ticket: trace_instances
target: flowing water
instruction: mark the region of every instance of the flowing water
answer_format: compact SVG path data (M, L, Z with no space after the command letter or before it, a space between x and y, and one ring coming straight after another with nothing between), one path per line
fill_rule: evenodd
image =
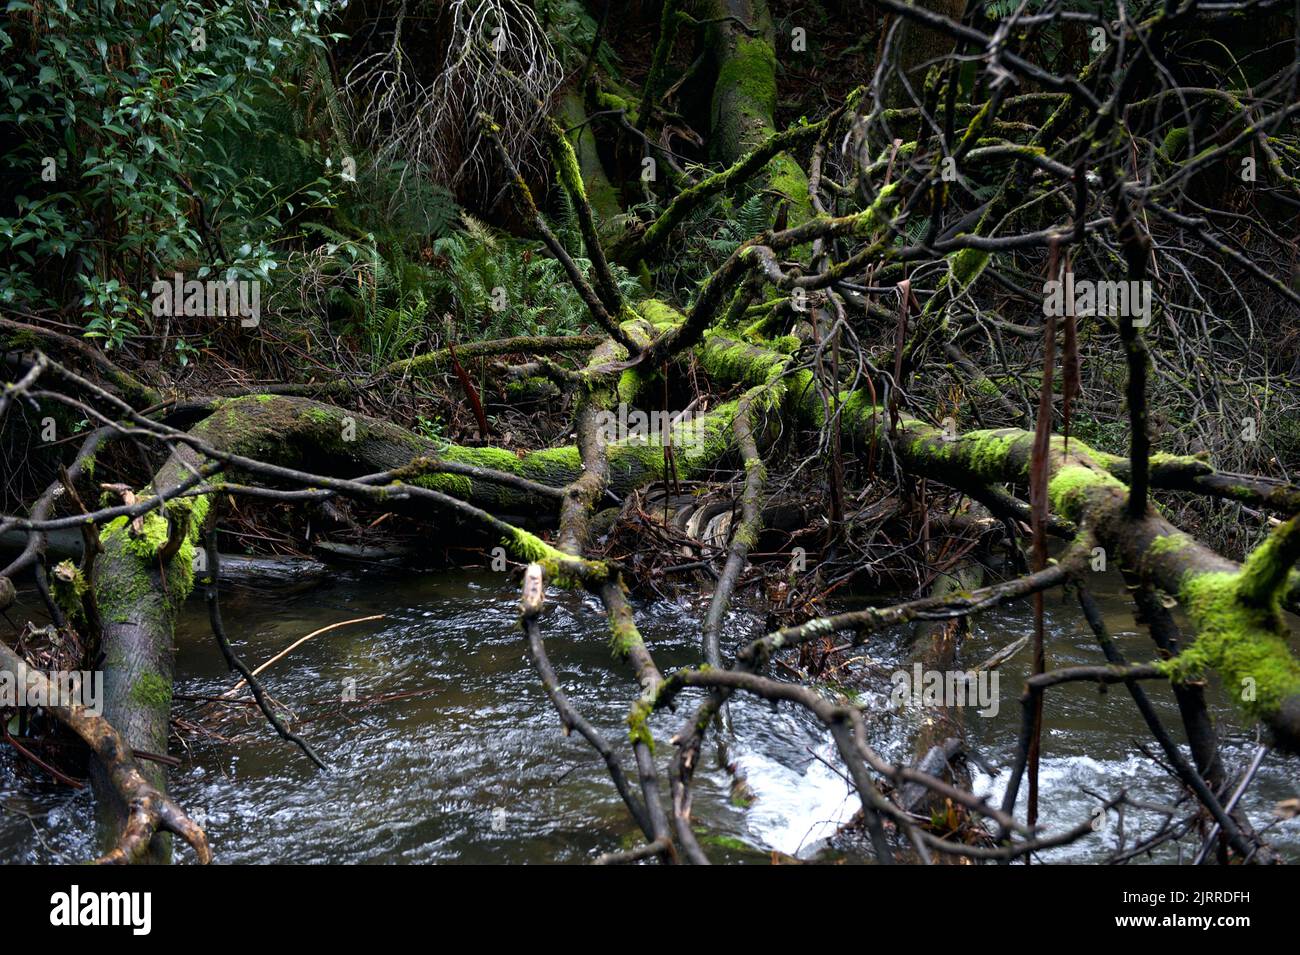
M378 862L581 863L602 852L636 844L635 830L599 759L576 734L566 738L527 658L516 622L517 589L505 574L465 573L391 579L345 577L303 592L236 590L222 597L226 628L237 651L250 663L265 661L311 630L340 621L382 612L384 620L340 628L313 638L263 675L268 690L305 721L301 731L333 767L324 774L266 728L233 744L196 737L169 778L175 799L205 824L217 862ZM856 848L833 833L857 808L827 735L802 711L739 698L730 707L735 740L732 754L755 797L747 806L731 799L731 776L711 758L696 775L695 815L715 861L767 861L772 850L803 857L865 859ZM1091 818L1099 796L1123 790L1152 805L1171 805L1180 790L1139 748L1155 748L1125 689L1076 684L1050 691L1046 711L1040 818L1059 830ZM542 624L549 655L572 702L613 741L625 738L622 722L635 687L626 666L611 664L602 617L589 597L559 593L549 605ZM91 855L91 795L54 786L27 771L14 778L12 750L0 749L0 862L81 861ZM889 759L908 760L917 710L890 708L888 672L911 666L908 633L879 634L859 650L861 658L884 669L857 697L871 708L872 743ZM1020 724L1019 694L1030 654L1025 650L1001 668L998 712L985 718L968 710L969 738L999 775L976 774L975 786L1000 799ZM1271 811L1279 800L1300 796L1300 759L1269 754L1243 803L1256 827L1272 826L1271 840L1291 862L1300 861L1300 820L1278 823ZM233 684L208 629L202 600L188 605L177 632L177 694L218 694ZM637 604L638 622L662 670L696 661L702 605L660 601ZM1101 658L1075 604L1048 597L1049 666L1097 663ZM1026 603L983 614L963 647L963 665L972 666L1030 630L1030 608ZM1155 824L1156 814L1131 813L1103 820L1096 834L1047 855L1053 861L1089 862ZM1150 658L1150 639L1137 633L1115 579L1094 589L1121 648L1133 661ZM1210 695L1231 772L1246 764L1256 746L1216 688ZM676 713L660 714L653 723L661 762L694 697L684 697ZM737 612L724 638L730 647L761 633L761 617ZM1148 690L1175 739L1182 734L1168 687L1148 684ZM1156 852L1157 861L1177 861L1196 849L1169 845ZM178 700L174 712L186 716L195 706ZM181 846L178 861L193 861Z

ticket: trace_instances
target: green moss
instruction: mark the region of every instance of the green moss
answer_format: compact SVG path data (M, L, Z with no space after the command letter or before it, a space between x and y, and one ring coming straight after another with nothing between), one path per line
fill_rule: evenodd
M913 140L900 143L896 149L892 144L883 148L878 154L873 163L873 168L883 168L889 166L891 162L908 161L916 154L918 143Z
M966 248L958 251L951 256L950 263L953 278L959 289L963 289L970 285L986 267L992 256L989 252L973 248Z
M854 225L854 232L861 237L870 237L882 230L890 222L891 212L899 198L898 191L901 183L896 181L882 187L869 207L856 215L857 221Z
M746 785L742 783L738 785L733 785L733 789L729 797L729 803L734 807L740 809L747 809L755 803L756 797L752 790Z
M722 834L705 834L700 837L699 841L703 844L738 853L755 853L759 851L742 840L735 837Z
M611 651L617 659L626 659L635 647L642 645L643 639L630 616L625 617L619 616L610 620L610 643Z
M164 506L178 527L184 528L184 535L176 552L162 569L167 596L173 607L179 606L189 595L194 585L193 563L196 551L195 543L202 531L210 506L209 495L172 499ZM157 511L151 511L141 518L141 533L133 533L126 516L116 518L101 529L100 537L103 548L118 547L152 569L160 569L159 552L168 539L169 527L167 518ZM153 593L155 586L146 574L116 575L119 579L97 581L105 599L100 602L124 609Z
M660 333L664 332L681 325L685 320L680 311L656 299L647 299L637 304L637 310L642 318L649 322Z
M322 424L335 424L339 422L341 418L340 413L319 405L307 406L302 411L302 415L306 418L314 422Z
M1094 464L1102 466L1098 459L1101 455L1082 440L1076 437L1070 437L1067 450L1065 438L1063 436L1053 434L1049 438L1049 448L1063 455L1069 454L1075 458L1087 458Z
M580 472L581 464L579 452L574 445L531 452L521 457L507 450L491 447L472 447L452 446L441 450L437 456L446 461L486 468L520 476L553 486L561 486L576 477ZM469 500L476 489L472 481L462 476L443 474L431 474L414 478L413 483Z
M790 355L764 347L751 345L731 337L735 333L724 329L711 329L705 333L704 347L698 351L701 364L709 375L722 380L743 382L752 385L766 385L774 383L782 374L791 361Z
M843 392L839 395L841 419L850 430L862 436L869 436L881 421L885 421L886 409L872 404L869 395L864 388L851 393ZM811 396L812 378L811 372L806 377L801 373L790 378L789 391L793 395ZM821 404L818 400L812 409L816 418L820 420L823 416L823 412L817 410ZM810 405L811 401L805 400L805 410Z
M411 480L411 484L433 490L464 500L470 500L473 495L473 482L468 476L444 473L434 473L419 476Z
M1249 554L1241 572L1241 598L1259 606L1277 608L1288 575L1295 562L1296 539L1300 532L1300 516L1296 516L1278 527L1258 546Z
M1228 693L1252 716L1259 718L1274 713L1285 698L1300 693L1300 665L1290 653L1276 608L1250 606L1239 598L1240 574L1220 571L1204 573L1189 571L1184 577L1179 594L1181 602L1198 630L1196 640L1179 655L1160 664L1172 680L1183 681L1202 678L1210 669L1218 672Z
M453 446L443 450L439 455L444 460L484 467L516 474L521 472L520 458L510 450L488 446L474 448L458 446Z
M177 606L184 601L192 591L194 584L194 561L196 550L193 538L187 538L182 543L171 563L168 585L171 598Z
M1048 488L1049 499L1055 512L1068 519L1077 521L1081 516L1087 493L1091 488L1112 487L1124 489L1122 482L1105 472L1078 463L1067 463L1056 470L1049 481Z
M509 380L505 384L506 395L513 401L558 396L559 390L550 379L543 376L530 376L525 378Z
M55 602L64 612L67 618L78 623L84 621L83 600L89 589L88 583L78 567L70 560L64 560L57 565L50 577L51 594Z
M151 511L141 518L141 533L135 534L130 531L128 518L124 516L115 519L106 525L101 533L101 540L107 543L111 540L119 538L122 547L130 553L147 561L153 561L159 550L166 541L168 534L167 521L156 511Z
M570 559L565 554L529 532L517 529L512 538L503 540L503 544L520 558L527 561L545 564L549 562L556 562Z
M1195 540L1185 533L1180 531L1160 536L1152 540L1146 549L1144 556L1148 558L1153 557L1158 557L1178 552L1196 544Z
M570 143L556 123L552 123L551 128L552 155L561 183L570 194L586 200L586 191L578 159Z
M627 441L611 443L608 447L608 459L611 477L621 477L624 483L646 482L662 478L664 467L664 448L658 440L650 441L639 439L634 442ZM687 477L683 472L684 462L679 462L679 476Z
M602 238L602 246L617 237L620 224L624 219L621 212L620 197L617 189L606 178L593 178L586 181L588 199L596 218L596 224Z
M808 193L808 179L803 169L784 152L774 157L767 165L769 189L784 195L790 201L788 224L794 226L802 224L812 218L813 210Z
M740 105L741 110L750 109L759 111L756 115L770 123L776 108L776 58L772 45L761 38L739 37L734 54L724 62L717 79L715 89L722 95L735 94L752 105ZM719 97L715 96L715 109L719 102Z
M559 447L539 450L529 453L524 459L526 469L531 470L539 469L544 473L552 473L557 469L562 469L576 471L581 469L582 465L580 452L575 445L567 445Z
M33 332L27 329L19 329L11 331L6 330L0 340L13 350L27 350L39 348L41 343L40 338Z
M1177 127L1170 130L1164 138L1161 149L1167 159L1176 160L1186 151L1189 140L1189 131L1187 127Z
M147 672L140 675L135 681L130 691L131 698L143 707L154 708L164 708L170 706L173 691L170 683L157 673Z
M595 104L603 111L625 111L628 119L634 126L637 122L638 112L636 107L630 99L620 96L614 93L598 89L594 94Z
M756 528L747 524L743 523L736 527L734 534L734 541L739 545L751 550L757 544L758 536Z
M561 587L576 587L582 585L584 577L591 580L602 579L608 576L608 568L604 563L568 555L529 532L516 528L502 540L502 545L521 560L541 565L548 583Z
M201 532L210 510L211 500L210 495L197 495L170 500L165 507L174 519L188 519L191 539L196 539ZM209 479L208 483L214 485L220 485L221 477L217 475Z
M1029 437L1025 432L1017 429L998 429L994 430L978 430L962 433L960 441L962 453L977 477L986 480L1005 480L1007 469L1006 462L1013 449Z
M96 580L97 603L106 623L126 623L135 609L153 598L158 592L154 582L146 572L136 570L129 573L100 574Z
M624 371L620 374L616 388L616 395L619 401L629 405L641 391L646 377L638 367Z
M653 753L654 747L654 740L648 724L649 718L654 710L653 700L641 698L632 706L626 721L629 728L629 739L632 743L643 742Z
M1148 461L1151 469L1176 465L1195 466L1199 465L1208 471L1208 465L1201 455L1180 455L1164 452L1156 452L1149 455ZM1127 463L1127 457L1113 456Z

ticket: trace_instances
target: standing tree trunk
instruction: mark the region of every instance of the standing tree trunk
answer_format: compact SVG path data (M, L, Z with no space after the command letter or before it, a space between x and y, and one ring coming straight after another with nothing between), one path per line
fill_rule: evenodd
M913 98L920 101L927 71L930 67L952 52L955 42L950 35L907 19L900 19L894 36L896 70L886 85L884 100L888 108L903 108L915 105ZM960 22L966 8L966 0L915 0L914 5Z
M716 159L728 165L738 161L775 132L775 119L777 100L777 43L783 41L788 48L789 38L775 38L773 22L764 0L708 0L704 15L719 22L710 25L705 38L715 63L717 73L711 107L711 148ZM780 153L768 162L761 186L786 198L789 204L789 225L797 225L812 217L806 172L787 153Z

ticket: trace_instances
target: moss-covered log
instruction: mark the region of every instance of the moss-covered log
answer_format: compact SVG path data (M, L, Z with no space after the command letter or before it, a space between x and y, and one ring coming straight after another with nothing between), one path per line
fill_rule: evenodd
M300 397L261 395L218 401L214 412L189 433L214 449L273 465L344 477L406 469L411 484L447 494L486 510L535 515L554 514L556 502L515 486L460 474L433 473L439 460L483 467L558 488L572 484L583 474L579 449L572 445L518 455L502 449L449 446L412 433L396 425ZM162 509L145 515L137 529L124 516L107 525L100 534L103 551L95 565L95 588L104 628L106 715L133 748L165 753L171 700L173 627L176 610L192 589L194 546L208 509L206 496L173 498L179 485L205 462L197 451L188 447L172 455L143 496L172 498ZM677 477L693 478L714 467L732 445L736 403L730 401L695 419L679 422L669 431ZM623 495L664 475L664 445L658 434L608 442L609 486ZM102 786L106 840L115 841L125 821L125 807L115 804L111 787ZM530 534L507 537L506 543L522 559L539 560L554 556ZM151 784L164 791L163 772L152 764L145 770ZM161 841L155 848L158 859L167 853Z
M105 526L100 535L102 552L96 559L94 570L95 595L101 618L104 679L104 715L132 748L155 753L166 753L173 679L173 636L175 613L193 587L194 540L208 502L200 498L176 502L166 507L179 544L169 556L169 519L154 511L143 518L139 533L124 516ZM120 801L108 775L98 766L92 773L100 821L99 834L105 850L119 841L129 819L130 808ZM166 793L164 767L149 761L139 769L151 787ZM165 836L154 837L147 855L148 861L165 861L171 849ZM168 486L160 474L160 487Z
M1179 655L1161 664L1173 680L1189 680L1217 671L1226 691L1248 715L1266 722L1283 748L1300 751L1300 665L1288 646L1290 632L1282 613L1282 601L1293 577L1298 534L1288 534L1294 519L1239 565L1215 553L1153 511L1136 520L1126 516L1127 486L1106 467L1114 456L1097 453L1082 442L1053 437L1048 455L1049 497L1053 514L1092 530L1114 564L1127 569L1179 600L1198 638ZM975 491L990 485L1028 482L1033 433L1018 429L974 431L954 436L916 419L904 417L891 438L888 409L872 405L864 391L842 394L844 429L864 440L892 441L903 468L960 490ZM715 376L752 385L781 381L787 411L819 426L825 411L807 370L781 377L793 361L787 354L737 341L721 331L707 335L699 351L704 366Z
M111 360L102 351L86 341L42 327L0 316L0 349L22 352L43 349L49 352L73 356L87 367L92 368L101 376L105 386L136 408L144 408L157 404L163 400L162 392L144 383Z
M1119 460L1071 440L1068 451L1059 437L1052 442L1050 496L1056 516L1091 528L1113 559L1181 600L1199 637L1182 655L1167 664L1171 676L1184 680L1212 668L1238 693L1245 711L1268 722L1288 746L1300 741L1300 666L1288 651L1279 602L1291 576L1284 571L1264 589L1258 582L1277 547L1258 549L1243 568L1214 553L1152 512L1137 522L1125 518L1126 487L1113 472L1123 470ZM418 456L431 456L517 475L551 486L568 486L582 475L579 449L569 445L520 455L494 448L441 447L391 424L301 399L261 396L227 401L195 431L211 440L217 435L238 436L238 447L259 459L362 472L400 467ZM1032 433L1016 429L970 432L954 439L924 422L904 417L893 443L905 468L963 490L978 491L992 484L1027 481ZM818 425L825 409L806 369L787 374L794 361L788 352L741 342L724 331L710 331L697 351L704 367L715 377L768 388L765 400ZM677 475L690 478L711 469L731 446L736 403L728 402L678 432L673 440ZM518 489L453 473L413 476L414 483L458 497L486 510L539 513L549 505ZM663 445L653 438L609 443L609 487L621 495L663 476ZM845 430L863 439L889 440L887 409L871 406L863 392L842 395ZM640 307L660 332L682 319L673 310L654 303ZM173 572L184 588L184 570ZM349 421L355 433L346 440Z

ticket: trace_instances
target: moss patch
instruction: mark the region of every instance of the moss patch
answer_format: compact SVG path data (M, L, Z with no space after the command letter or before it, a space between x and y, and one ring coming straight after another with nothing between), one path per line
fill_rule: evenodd
M1285 698L1300 693L1300 665L1291 654L1284 638L1281 621L1274 609L1251 607L1239 599L1240 574L1228 572L1187 573L1179 593L1182 604L1197 627L1198 634L1194 642L1177 656L1160 664L1172 680L1182 681L1201 678L1211 669L1218 672L1228 693L1251 717L1262 718L1274 713Z
M144 707L153 708L162 708L169 707L172 699L172 688L169 682L156 673L148 672L139 676L132 687L130 692L131 698Z
M643 697L635 703L628 714L627 723L629 730L629 739L632 743L643 742L653 753L654 747L654 740L648 724L649 717L654 710L653 702Z

